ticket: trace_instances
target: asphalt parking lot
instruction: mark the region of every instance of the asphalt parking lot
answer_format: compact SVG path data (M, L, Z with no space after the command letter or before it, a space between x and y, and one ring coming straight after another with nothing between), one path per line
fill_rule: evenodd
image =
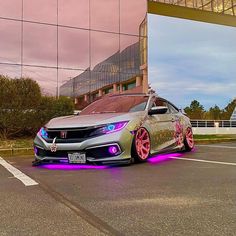
M112 235L217 235L236 235L236 143L223 143L208 145L200 145L191 153L161 155L151 158L147 163L121 167L70 166L64 165L47 165L40 167L31 167L32 157L7 157L0 161L0 235ZM25 173L36 185L26 186L18 179L14 177L4 166L4 160L19 170L18 176L23 179Z

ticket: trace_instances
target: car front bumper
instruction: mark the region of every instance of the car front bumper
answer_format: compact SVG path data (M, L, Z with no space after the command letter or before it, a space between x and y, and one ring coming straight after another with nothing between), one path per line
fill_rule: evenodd
M46 142L38 133L34 141L35 157L36 161L42 162L55 161L68 161L68 153L86 153L86 161L89 163L108 163L106 164L117 162L129 162L131 158L131 150L133 138L133 134L126 128L121 131L103 135L96 137L87 139L81 142L73 143L57 143L55 140L56 151L52 152L51 149L52 143ZM114 146L118 147L119 151L117 154L110 154L108 155L101 150L111 147L109 146Z

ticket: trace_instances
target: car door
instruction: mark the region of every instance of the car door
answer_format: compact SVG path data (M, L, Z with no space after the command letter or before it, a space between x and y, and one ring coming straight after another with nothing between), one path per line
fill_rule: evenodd
M173 135L174 140L174 144L175 146L182 145L183 143L183 125L181 119L182 116L178 109L172 104L169 102L168 101L168 105L171 115L172 115L172 119L174 127L174 137Z
M151 132L151 137L152 151L155 152L160 151L171 146L175 142L174 139L174 120L172 115L169 109L167 101L163 99L157 97L157 98L153 99L152 104L151 102L150 108L156 106L164 106L168 107L168 109L167 113L163 114L152 115L148 117L148 124L150 128Z

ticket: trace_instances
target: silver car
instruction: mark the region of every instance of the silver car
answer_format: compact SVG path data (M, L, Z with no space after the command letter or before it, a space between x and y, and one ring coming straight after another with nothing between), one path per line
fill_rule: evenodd
M94 102L88 106L77 115L55 118L51 120L38 132L34 141L35 160L32 164L37 165L43 162L54 161L73 163L95 163L99 164L130 163L134 161L143 162L147 160L151 155L162 152L178 151L183 150L190 151L194 148L194 143L192 129L189 118L182 113L170 102L154 94L122 94L118 95L107 96Z

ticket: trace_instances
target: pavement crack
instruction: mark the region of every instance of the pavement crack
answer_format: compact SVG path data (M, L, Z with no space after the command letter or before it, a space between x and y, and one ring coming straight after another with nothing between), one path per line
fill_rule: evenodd
M120 233L120 232L113 228L105 222L83 207L71 201L65 197L65 196L58 192L54 190L46 184L40 181L40 185L38 186L43 189L42 190L53 198L57 201L61 203L70 209L78 216L85 220L88 223L98 230L106 235L112 235L119 236L124 235Z

